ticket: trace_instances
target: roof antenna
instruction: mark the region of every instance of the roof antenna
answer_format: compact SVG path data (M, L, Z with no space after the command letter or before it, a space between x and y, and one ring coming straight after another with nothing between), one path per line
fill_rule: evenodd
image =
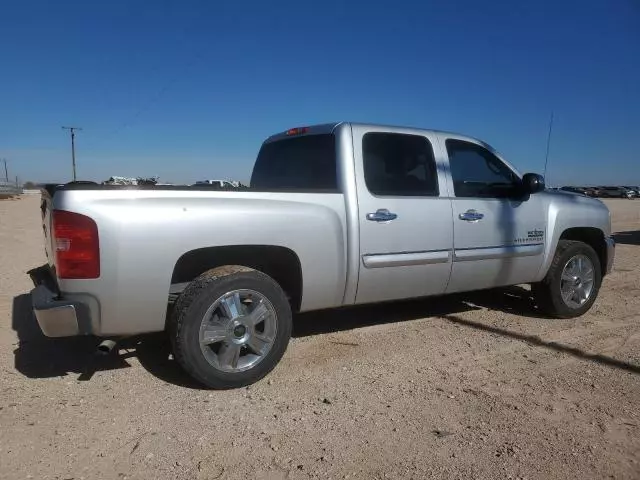
M549 128L547 141L546 150L545 162L543 175L546 179L547 168L549 153L550 144L552 129L554 116L554 112L552 110L549 124Z

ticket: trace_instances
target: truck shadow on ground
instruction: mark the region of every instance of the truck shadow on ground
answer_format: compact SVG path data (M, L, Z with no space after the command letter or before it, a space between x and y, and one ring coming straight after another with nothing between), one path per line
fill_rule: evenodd
M516 332L460 317L454 314L485 308L548 321L536 310L528 290L520 287L509 287L500 289L441 297L363 306L301 314L296 316L294 323L293 337L298 338L383 324L411 321L429 317L439 318L458 325L500 335L538 347L545 348L634 373L640 375L640 366L632 364L599 354L591 354L574 347L544 340L537 336ZM168 383L188 388L201 389L201 385L190 378L172 358L167 337L163 334L153 334L123 339L118 344L117 350L107 355L98 355L96 350L100 340L94 337L78 337L51 339L43 335L32 312L30 295L24 294L14 298L12 324L18 336L18 343L14 352L16 370L28 378L41 378L62 377L73 373L79 381L89 381L96 372L113 370L131 367L128 359L136 357L143 368L156 377Z
M630 231L618 232L613 235L614 239L617 244L622 244L638 246L640 245L640 229L635 231Z
M61 377L71 374L78 374L78 381L89 381L96 372L130 368L129 358L136 357L142 366L153 375L169 383L192 388L203 388L185 374L170 355L170 348L166 334L151 334L121 339L114 351L107 355L99 354L97 348L101 340L95 337L48 338L42 332L32 311L30 294L24 294L13 298L12 326L18 337L17 347L14 352L16 370L28 378L42 378Z
M99 364L103 361L96 354L99 339L92 337L73 337L52 339L45 336L39 326L32 311L30 294L24 294L13 298L12 321L12 329L17 332L18 340L17 347L14 351L16 370L30 378L46 378L66 375L70 373L80 374L80 379L88 379L91 375L90 369L96 366L98 370L125 368L129 366L124 358L110 358L108 362L103 365L94 365L93 356Z
M311 312L298 315L294 324L293 337L303 337L319 334L349 330L356 328L421 319L427 317L443 317L447 315L485 308L532 318L548 318L540 314L535 307L529 291L521 287L512 287L443 296L359 306L323 311Z

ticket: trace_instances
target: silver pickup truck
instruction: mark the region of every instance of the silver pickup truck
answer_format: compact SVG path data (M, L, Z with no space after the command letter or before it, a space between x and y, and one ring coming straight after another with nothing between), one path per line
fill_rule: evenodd
M248 190L218 191L209 187L119 186L73 183L43 191L42 215L49 265L31 272L36 286L32 293L35 316L47 336L93 335L108 338L166 330L170 336L175 358L190 375L211 388L232 388L256 382L274 368L286 350L292 327L292 313L529 283L540 310L554 317L565 318L583 315L595 301L604 275L611 271L614 255L609 211L601 201L569 193L545 191L543 177L533 174L521 175L486 143L466 136L438 131L346 123L294 128L266 139L259 152Z

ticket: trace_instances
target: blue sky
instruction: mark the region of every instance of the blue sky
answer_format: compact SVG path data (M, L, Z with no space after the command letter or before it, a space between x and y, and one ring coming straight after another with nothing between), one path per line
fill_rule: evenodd
M37 1L3 2L0 20L0 158L7 157L11 176L37 181L65 181L71 176L69 138L62 125L78 125L85 129L77 135L78 176L83 179L104 180L111 175L160 176L163 181L183 182L206 178L248 179L260 143L267 135L294 126L338 120L348 120L416 126L461 132L483 138L523 171L542 171L550 111L556 112L547 180L552 184L640 184L640 4L636 0L515 2L437 1L210 2L206 1Z

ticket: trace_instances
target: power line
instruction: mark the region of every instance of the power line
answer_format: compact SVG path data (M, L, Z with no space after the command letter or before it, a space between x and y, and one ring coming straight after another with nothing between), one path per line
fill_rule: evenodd
M72 162L73 181L76 182L76 171L75 150L75 131L77 130L81 131L83 129L80 127L72 127L62 126L62 130L69 130L70 132L71 140Z
M118 127L106 136L112 136L126 129L135 123L141 115L148 110L161 99L167 91L168 91L183 78L184 71L189 69L201 61L204 57L206 52L202 52L192 57L190 61L183 67L178 70L180 71L167 82L145 103L137 109L130 119L124 122Z
M545 162L543 175L546 179L547 168L549 153L551 136L554 117L554 113L552 110L549 124L549 128L547 141L546 150Z
M195 16L193 22L189 22L180 29L175 37L175 44L183 44L185 50L180 54L179 58L184 59L190 59L185 65L177 69L176 74L166 82L163 82L162 87L160 88L136 109L132 115L128 115L128 118L113 129L102 134L91 138L104 140L112 137L135 124L143 114L161 100L163 96L183 78L186 71L201 62L209 52L208 46L201 49L199 54L189 42L190 38L189 34L193 31L198 29L197 27L206 17L205 13ZM157 76L155 73L166 65L166 60L163 58L162 62L149 70L146 77L153 78ZM206 0L202 0L196 3L203 7L209 4Z

